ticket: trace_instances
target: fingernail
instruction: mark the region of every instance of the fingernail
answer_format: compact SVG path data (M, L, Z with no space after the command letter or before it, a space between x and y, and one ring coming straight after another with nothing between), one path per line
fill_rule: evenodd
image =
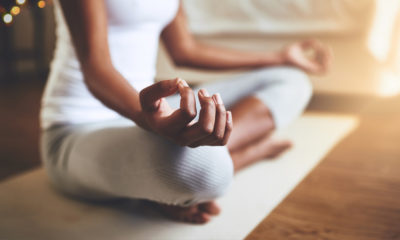
M200 90L202 95L206 97L209 97L210 96L207 90L206 89L202 89Z
M181 84L186 87L189 87L188 83L184 80L180 78L178 78L178 84Z
M232 123L232 115L231 111L227 111L227 121L228 123Z
M215 101L216 99L217 104L223 105L223 102L221 97L219 93L217 93L213 96L215 96Z

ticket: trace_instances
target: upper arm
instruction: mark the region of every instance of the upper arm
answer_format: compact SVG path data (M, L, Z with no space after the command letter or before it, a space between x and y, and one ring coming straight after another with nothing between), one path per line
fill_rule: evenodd
M190 53L195 47L196 42L193 36L190 32L187 26L187 21L181 4L179 7L178 13L171 23L164 29L161 36L164 43L168 51L174 62L178 64L182 64Z
M103 0L60 0L60 2L65 18L70 31L72 40L79 59L82 66L89 64L95 64L100 61L111 61L108 44L107 29L107 22L106 7Z

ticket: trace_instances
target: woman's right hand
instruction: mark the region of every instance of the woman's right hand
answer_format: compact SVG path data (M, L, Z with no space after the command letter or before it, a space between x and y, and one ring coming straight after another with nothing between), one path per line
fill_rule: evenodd
M221 98L218 93L210 97L205 89L201 89L198 94L201 107L199 114L199 118L197 122L192 122L197 114L195 98L193 91L184 80L177 78L178 79L160 81L144 89L140 93L140 101L142 109L140 117L139 125L145 128L165 137L182 146L196 147L205 145L214 146L221 146L227 143L233 127L232 116L231 112L226 110ZM164 98L171 95L179 91L181 97L179 109L172 109Z

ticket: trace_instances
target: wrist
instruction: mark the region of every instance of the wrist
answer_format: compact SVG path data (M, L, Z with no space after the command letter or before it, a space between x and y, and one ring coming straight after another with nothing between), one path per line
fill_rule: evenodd
M133 111L133 112L129 118L136 123L136 125L145 129L150 129L147 123L144 112L141 110L136 110L138 111Z
M270 52L266 54L263 54L261 61L261 65L263 66L280 65L286 64L288 61L287 62L287 57L284 51L278 51L276 52Z
M282 51L277 51L276 54L277 63L280 65L283 65L288 63L289 62L288 59L287 55L285 50L280 50Z

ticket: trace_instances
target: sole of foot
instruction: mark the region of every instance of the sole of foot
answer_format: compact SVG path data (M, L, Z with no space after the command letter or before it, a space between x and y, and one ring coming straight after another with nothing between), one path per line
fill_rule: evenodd
M195 224L204 224L210 221L212 217L218 215L221 211L219 206L213 201L202 203L187 207L183 207L179 206L163 204L154 202L147 202L147 204L156 209L166 217L175 221L190 223Z
M284 152L289 149L293 146L292 142L288 140L282 140L268 139L261 143L260 144L259 149L262 153L263 151L263 157L268 158L275 158L277 157Z

